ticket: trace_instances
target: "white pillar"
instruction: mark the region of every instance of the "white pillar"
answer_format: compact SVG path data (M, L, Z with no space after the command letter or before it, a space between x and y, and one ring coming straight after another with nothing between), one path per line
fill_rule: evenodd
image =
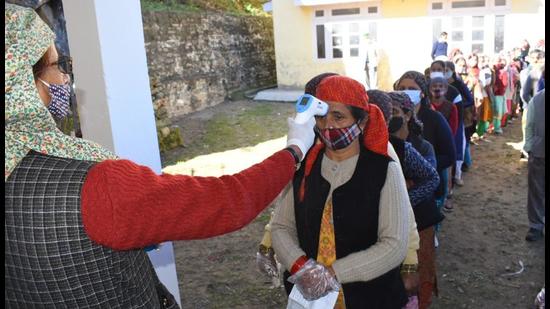
M73 66L79 115L83 137L96 142L113 151L119 156L150 167L157 173L161 173L161 166L145 51L140 0L88 0L84 1L64 0L63 5L70 51L73 61ZM159 251L151 251L149 256L161 281L165 284L181 306L172 242L162 244Z

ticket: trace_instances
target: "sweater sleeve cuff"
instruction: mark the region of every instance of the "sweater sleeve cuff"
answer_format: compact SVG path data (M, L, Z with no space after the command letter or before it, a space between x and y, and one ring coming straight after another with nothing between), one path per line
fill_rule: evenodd
M407 255L403 263L404 264L418 264L417 250L410 249L407 251Z

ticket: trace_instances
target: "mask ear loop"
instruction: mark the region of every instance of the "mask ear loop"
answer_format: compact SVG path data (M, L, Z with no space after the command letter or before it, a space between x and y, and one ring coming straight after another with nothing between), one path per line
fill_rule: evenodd
M38 80L48 87L50 87L50 84L46 82L39 78L38 79Z
M368 121L369 121L368 117L368 113L369 112L365 111L366 112L365 114L361 119L357 120L356 124L360 130L361 131L361 135L363 135L364 134L364 130ZM367 119L365 123L365 126L362 127L360 124L366 117Z

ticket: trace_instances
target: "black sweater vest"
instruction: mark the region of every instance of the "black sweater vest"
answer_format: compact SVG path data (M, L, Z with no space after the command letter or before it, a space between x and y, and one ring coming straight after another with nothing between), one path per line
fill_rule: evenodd
M367 150L362 145L359 157L353 176L349 181L333 191L332 197L333 209L333 217L337 259L344 257L352 253L364 250L376 243L378 238L378 226L380 193L386 179L388 164L391 159ZM323 150L318 155L311 172L306 180L304 202L299 202L298 193L304 173L304 165L296 172L293 182L294 191L296 224L300 246L306 253L309 258L316 259L317 255L321 220L330 185L321 175L321 166ZM401 308L407 303L407 297L398 267L370 281L343 284L344 297L347 309L362 309L377 308L384 309ZM285 286L289 294L293 286L287 282L288 271L285 275Z

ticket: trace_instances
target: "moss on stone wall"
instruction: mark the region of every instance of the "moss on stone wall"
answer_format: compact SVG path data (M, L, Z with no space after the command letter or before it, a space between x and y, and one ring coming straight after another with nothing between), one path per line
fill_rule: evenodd
M182 2L178 0L170 1L142 0L142 7L147 6L150 10L143 9L143 25L151 92L160 148L163 152L183 144L179 128L173 127L171 119L224 102L233 93L270 85L276 82L273 26L271 17L229 14L219 11L192 11L193 2L188 1Z
M181 133L180 128L176 126L170 127L164 127L159 130L157 127L157 133L159 144L159 148L161 152L166 152L164 151L170 150L183 145L183 139Z

